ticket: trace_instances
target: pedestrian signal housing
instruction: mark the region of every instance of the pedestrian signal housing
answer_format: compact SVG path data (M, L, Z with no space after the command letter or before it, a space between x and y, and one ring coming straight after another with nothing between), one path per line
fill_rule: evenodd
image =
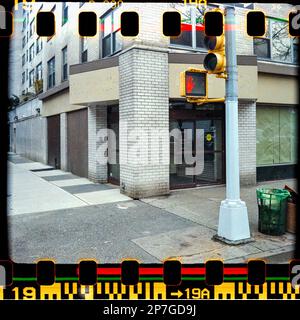
M225 42L225 38L224 34L220 36L205 36L204 41L205 46L208 50L208 54L205 56L203 64L205 69L206 69L209 74L215 74L219 77L226 77L226 63Z
M180 73L180 92L181 96L189 98L207 98L207 71L203 70L193 69L189 69Z

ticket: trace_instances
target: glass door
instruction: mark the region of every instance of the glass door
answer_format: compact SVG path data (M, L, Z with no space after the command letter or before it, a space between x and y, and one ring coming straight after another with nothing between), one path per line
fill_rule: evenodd
M223 179L223 159L224 155L222 119L215 119L211 120L207 119L208 120L196 120L195 125L196 129L204 129L204 168L201 174L195 176L195 181L196 185L213 184L222 183Z
M208 108L199 110L189 109L184 104L184 108L180 109L176 106L170 113L170 133L174 129L179 129L181 133L182 144L181 153L181 163L174 161L179 151L176 151L174 138L172 134L170 140L170 185L171 189L218 184L224 183L225 179L225 145L224 114L224 109L221 105L219 110L213 110L213 106L209 106ZM195 137L199 137L197 130L204 130L204 155L201 161L204 161L203 170L198 173L196 169L194 174L188 175L186 169L195 167L195 164L186 163L188 162L184 155L184 140L192 145L192 151L189 152L191 156L196 158L200 152L196 148L197 142ZM188 135L188 128L190 132Z
M194 179L193 175L186 175L186 169L195 165L189 164L185 162L185 158L183 154L184 146L184 141L187 141L187 143L192 145L194 154L194 139L195 125L194 121L186 121L176 120L171 122L171 130L175 129L179 129L181 132L181 150L176 152L175 144L175 140L171 137L170 144L170 159L171 163L170 164L170 182L171 186L182 187L191 187L195 185ZM177 160L181 159L181 163Z

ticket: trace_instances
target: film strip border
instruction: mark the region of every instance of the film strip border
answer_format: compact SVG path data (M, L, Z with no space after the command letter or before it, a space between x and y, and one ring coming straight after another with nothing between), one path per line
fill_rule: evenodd
M204 31L207 36L221 36L224 32L224 13L220 9L207 11L204 16ZM264 12L257 10L252 10L247 13L246 20L246 31L249 36L254 37L262 37L266 32L266 18ZM78 30L79 36L86 37L94 37L98 32L97 14L92 11L79 12L78 19ZM141 22L138 13L133 11L121 12L120 21L120 27L121 35L125 37L136 37L139 33L139 26ZM55 14L50 11L39 11L36 16L36 33L42 37L55 37ZM171 11L165 11L162 16L163 28L162 33L168 37L178 37L181 32L181 16L179 12ZM0 37L10 37L13 33L13 15L10 11L6 11L4 6L0 5ZM300 18L300 10L289 12L288 20L289 32L290 36L300 37L300 26L298 22Z
M77 264L57 264L49 260L42 260L35 264L20 264L9 261L0 261L0 300L11 299L39 299L43 300L96 299L164 299L272 299L286 299L291 300L300 299L300 260L294 260L287 264L267 264L262 260L251 260L246 264L224 264L218 260L211 260L203 264L182 264L176 260L166 260L162 265L156 264L140 264L134 260L125 260L120 264L100 264L92 260L84 260Z

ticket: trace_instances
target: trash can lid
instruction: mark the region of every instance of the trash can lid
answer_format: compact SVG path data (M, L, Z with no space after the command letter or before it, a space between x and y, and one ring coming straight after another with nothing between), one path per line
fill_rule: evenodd
M289 191L285 189L271 188L258 188L257 190L256 188L257 195L258 197L263 198L269 198L272 196L273 196L278 199L281 200L288 198L290 196L290 192Z

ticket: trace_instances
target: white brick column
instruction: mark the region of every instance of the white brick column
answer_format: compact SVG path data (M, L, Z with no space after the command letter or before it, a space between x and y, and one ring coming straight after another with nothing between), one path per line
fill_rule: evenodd
M252 37L246 36L245 35L245 27L246 29L245 23L247 16L248 10L246 10L242 8L238 8L236 7L235 9L236 23L238 27L236 33L236 40L237 46L236 50L238 55L252 55L253 53L253 41Z
M239 131L239 150L240 172L240 181L241 185L256 185L256 101L252 101L239 101L238 109Z
M61 169L65 171L68 171L68 164L67 145L67 113L61 113L60 116L60 135L61 155Z
M120 55L119 60L119 72L120 92L119 96L120 132L119 138L120 154L120 191L136 199L149 196L165 194L169 193L169 100L168 77L168 55L166 50L153 48L154 49L145 49L134 47ZM155 138L151 138L150 133L155 134ZM150 158L154 155L156 158L154 161Z
M88 108L88 178L93 181L99 183L107 183L107 164L102 164L97 161L98 157L102 155L97 151L100 144L105 142L104 141L100 141L99 136L97 139L97 134L100 129L107 129L107 106L92 106Z

